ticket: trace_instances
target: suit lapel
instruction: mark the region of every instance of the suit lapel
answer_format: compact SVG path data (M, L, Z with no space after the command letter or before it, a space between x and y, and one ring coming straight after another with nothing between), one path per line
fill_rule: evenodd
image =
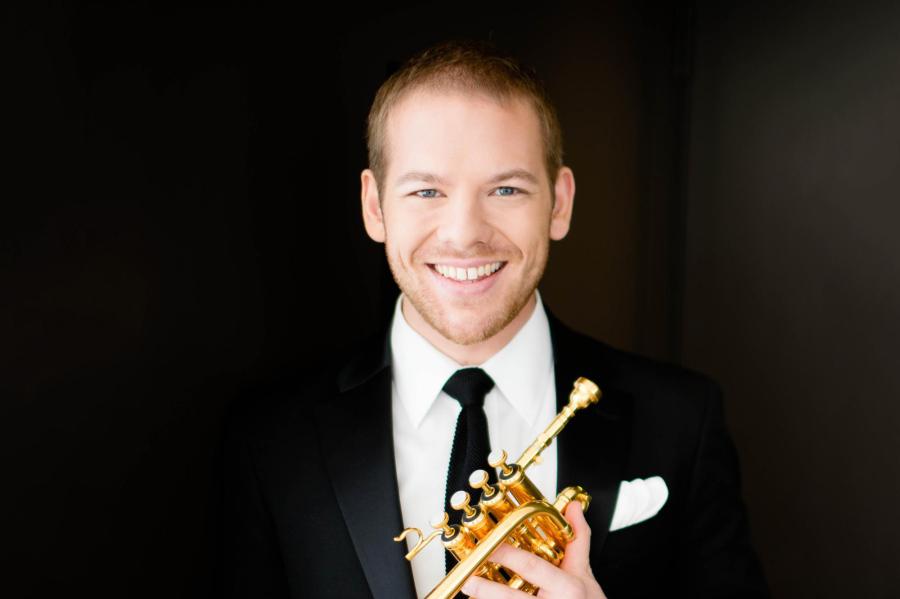
M406 545L392 540L403 528L396 474L392 433L390 352L388 331L384 330L369 341L353 361L344 368L339 376L337 396L317 408L317 422L320 430L327 469L331 477L336 497L373 596L377 599L391 599L399 597L415 598L411 569L405 557Z
M591 505L585 515L591 527L592 551L598 551L603 545L608 535L619 487L624 471L629 449L632 408L632 395L617 387L618 375L613 365L598 352L596 342L569 329L545 307L550 325L554 356L557 400L557 407L560 411L567 403L575 380L579 377L586 377L598 385L602 394L598 403L579 411L557 438L558 456L558 490L573 485L581 485L592 497Z

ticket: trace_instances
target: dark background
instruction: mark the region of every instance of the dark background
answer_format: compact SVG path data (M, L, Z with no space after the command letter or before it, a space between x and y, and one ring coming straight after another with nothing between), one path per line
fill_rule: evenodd
M0 433L4 461L2 525L5 596L201 597L209 594L216 534L217 452L225 410L235 398L314 363L324 353L354 345L389 312L396 292L380 247L364 237L359 206L359 171L365 167L364 120L374 93L387 74L411 53L447 36L490 38L538 68L560 110L566 154L577 184L573 231L553 248L542 290L547 304L568 323L614 345L709 372L726 390L726 414L738 445L753 535L774 592L781 597L900 597L898 439L900 383L900 109L900 5L895 2L606 2L526 9L519 3L399 3L389 7L261 9L247 3L7 4L2 24L4 173L0 211Z

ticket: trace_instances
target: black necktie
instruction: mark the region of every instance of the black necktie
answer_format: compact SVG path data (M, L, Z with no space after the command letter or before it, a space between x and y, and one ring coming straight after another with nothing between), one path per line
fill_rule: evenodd
M468 484L468 478L473 471L479 469L488 470L492 482L496 477L493 468L489 468L486 461L490 448L487 419L483 409L485 395L494 387L494 381L481 368L464 368L456 371L444 385L443 390L461 404L462 408L458 418L451 453L445 495L445 509L450 515L451 522L459 521L459 514L450 507L450 497L458 490L468 491L472 496L472 491ZM456 560L449 551L445 551L445 563L447 573L456 564Z

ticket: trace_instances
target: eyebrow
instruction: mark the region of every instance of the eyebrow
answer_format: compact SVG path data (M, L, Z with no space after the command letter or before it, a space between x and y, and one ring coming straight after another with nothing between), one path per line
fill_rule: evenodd
M515 168L501 172L490 179L487 183L492 184L516 178L525 180L537 185L540 183L537 177L528 170L521 168ZM432 173L417 171L411 171L403 175L397 179L395 185L400 185L407 182L416 181L438 184L447 184L447 182L439 176Z

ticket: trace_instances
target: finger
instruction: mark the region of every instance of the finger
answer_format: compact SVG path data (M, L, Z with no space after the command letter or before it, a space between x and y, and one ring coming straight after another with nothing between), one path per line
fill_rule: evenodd
M488 580L480 576L472 576L466 582L461 589L463 593L477 599L525 599L533 597L521 591L515 590L504 584Z
M507 543L502 543L492 554L489 561L503 565L519 575L533 585L554 592L565 588L569 585L572 574L563 571L535 554L513 546Z
M566 545L564 557L560 567L569 572L591 572L589 559L591 530L584 516L582 504L578 500L570 502L565 511L565 517L572 527L574 534L574 539Z

